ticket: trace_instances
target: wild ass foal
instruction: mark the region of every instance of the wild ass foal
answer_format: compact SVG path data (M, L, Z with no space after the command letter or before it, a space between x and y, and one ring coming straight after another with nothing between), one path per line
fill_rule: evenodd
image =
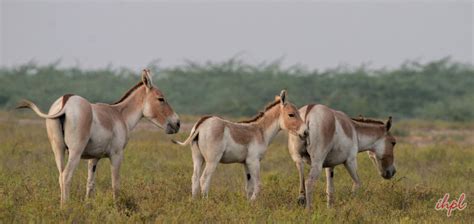
M110 105L101 103L92 104L82 97L74 95L65 95L56 100L51 106L48 115L41 112L35 104L26 100L21 102L18 108L30 108L41 117L46 119L46 126L49 140L53 150L59 174L59 181L61 192L61 207L68 200L72 175L81 158L89 160L86 197L90 196L93 190L96 168L99 159L109 157L111 162L112 184L115 199L119 189L119 171L123 156L124 147L127 143L129 134L141 118L145 117L157 126L163 128L167 134L173 134L178 132L180 125L179 117L172 109L159 89L153 85L149 70L143 70L142 81L126 92L120 100ZM70 153L66 164L64 160L66 150Z
M376 166L381 176L386 179L392 178L396 171L394 164L394 158L393 151L396 141L389 131L391 127L391 117L385 122L361 118L350 118L342 112L334 110L323 105L316 105L313 104L304 106L299 110L300 114L304 115L304 119L308 127L309 135L306 142L300 140L297 136L289 135L289 151L296 165L299 172L300 182L300 195L297 201L302 205L306 204L306 208L310 209L312 205L312 195L315 182L318 178L321 172L323 167L326 168L327 190L327 203L328 207L332 206L334 201L333 171L334 167L340 164L344 165L353 180L353 191L357 190L361 184L357 172L357 164L356 157L358 152L368 151L370 157ZM303 166L305 160L311 167L309 177L305 184Z
M207 197L210 183L211 177L219 162L222 163L243 163L245 170L247 183L246 188L247 197L251 200L255 200L260 190L260 161L263 157L268 145L281 129L287 130L291 133L304 139L307 135L306 126L302 120L295 106L286 101L287 95L284 89L275 101L267 106L265 110L250 120L236 123L213 116L202 117L193 127L188 138L183 142L172 141L183 146L191 143L192 155L194 167L192 178L192 198L196 197L201 186L201 192L203 197ZM204 161L206 165L201 177L201 171Z

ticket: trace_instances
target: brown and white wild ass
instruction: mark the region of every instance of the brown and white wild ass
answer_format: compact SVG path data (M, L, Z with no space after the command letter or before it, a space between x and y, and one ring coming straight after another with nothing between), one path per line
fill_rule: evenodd
M173 134L178 132L180 125L179 117L172 109L159 89L153 85L149 70L143 70L142 80L124 94L122 98L113 104L91 103L79 96L70 94L62 96L53 103L48 114L43 113L32 101L24 100L19 104L18 108L30 108L39 116L46 119L46 126L49 140L53 150L59 174L59 183L61 191L61 207L68 200L72 175L81 158L88 159L88 172L86 198L93 192L97 162L102 158L108 157L111 162L112 186L115 199L119 189L119 171L123 156L124 148L127 143L130 132L143 116L159 127L163 128L167 134ZM67 164L64 160L66 151L68 152Z
M326 171L327 186L326 190L328 207L332 206L334 202L333 170L336 165L343 164L353 180L353 193L362 185L357 173L357 164L356 157L358 152L368 151L369 156L376 166L381 176L386 179L392 178L396 172L394 164L394 157L393 150L397 140L390 134L391 122L391 117L385 122L361 118L349 118L345 113L334 110L326 106L310 104L302 107L299 110L300 114L304 115L304 120L308 127L309 134L306 142L302 141L296 136L289 134L288 146L292 158L296 164L299 173L300 181L300 195L297 201L302 205L306 204L306 208L310 209L312 205L312 195L315 183L324 167ZM305 160L311 167L308 179L305 184L303 164Z
M260 162L268 146L277 133L282 129L287 130L294 135L304 139L307 135L307 128L300 116L296 107L287 101L287 95L284 89L278 98L278 95L275 101L267 106L265 110L250 120L236 123L214 116L206 116L201 118L193 127L188 138L183 142L172 141L183 146L191 143L192 156L194 168L192 179L192 197L196 198L200 186L202 196L207 198L211 177L216 168L219 163L243 163L246 175L246 189L247 197L251 200L255 200L260 190ZM204 161L205 165L204 171L201 177L201 171Z

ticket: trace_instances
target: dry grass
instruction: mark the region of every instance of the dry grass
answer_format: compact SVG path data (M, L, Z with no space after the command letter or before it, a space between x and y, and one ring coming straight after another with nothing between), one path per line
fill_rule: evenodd
M73 178L71 200L66 209L59 210L59 187L57 181L57 170L42 121L21 121L10 113L2 112L0 124L0 222L10 223L41 222L178 222L186 223L191 222L335 222L367 223L394 222L406 223L473 222L474 214L471 204L474 186L474 149L472 144L464 144L474 136L454 137L447 130L423 144L413 144L412 138L429 131L457 129L471 134L473 125L443 124L428 125L419 121L395 124L396 132L403 135L396 147L397 175L391 180L382 180L364 153L359 154L359 172L364 185L354 197L350 192L351 180L342 166L335 169L336 203L334 208L329 209L325 207L324 177L318 182L314 204L315 210L309 213L296 204L298 179L296 170L287 152L285 135L281 134L271 146L262 164L262 192L256 203L252 204L246 201L244 194L244 181L243 168L239 165L220 165L212 180L210 195L207 200L190 200L192 164L190 149L170 144L171 137L183 139L189 132L182 132L177 136L167 136L155 128L144 125L133 133L126 150L124 163L122 167L122 196L116 204L112 198L109 165L109 161L105 159L99 162L95 198L84 201L86 176L86 162L82 161ZM435 202L447 192L456 196L465 191L468 208L462 211L455 211L452 217L446 217L446 212L434 210Z

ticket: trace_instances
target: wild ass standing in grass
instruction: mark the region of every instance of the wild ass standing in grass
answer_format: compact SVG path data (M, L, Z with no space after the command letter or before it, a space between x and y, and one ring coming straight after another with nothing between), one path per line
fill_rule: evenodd
M310 209L312 205L312 195L315 182L318 178L321 172L323 167L326 168L327 190L326 188L328 208L332 206L334 201L333 171L335 166L343 163L353 180L353 192L359 188L361 183L357 173L357 164L356 157L358 152L368 151L370 157L376 166L381 176L386 179L392 178L396 171L394 164L394 158L393 151L396 141L389 131L391 127L391 117L385 122L361 118L350 118L342 112L334 110L323 105L318 105L310 104L299 109L300 114L304 115L304 119L308 127L309 135L306 142L302 141L296 136L289 134L288 146L292 158L295 162L299 172L300 182L300 195L297 201L302 205L306 204L306 208ZM305 185L303 166L305 160L311 167L309 177Z
M219 162L222 163L243 163L246 175L246 189L247 197L251 200L255 200L260 190L260 162L269 144L278 132L282 129L286 130L302 139L306 138L307 134L307 129L298 112L297 108L286 100L287 95L284 89L275 101L267 106L265 110L250 120L236 123L213 116L202 117L193 127L188 138L183 142L172 141L183 146L191 144L192 154L194 169L192 177L192 198L196 197L201 186L201 192L203 197L207 197L210 183L211 177ZM206 163L204 171L201 177L201 170L204 161Z
M92 104L82 97L68 94L61 97L52 104L48 114L41 112L35 104L26 100L21 102L18 108L30 108L41 117L46 119L46 126L49 140L53 150L59 174L59 181L61 192L61 207L68 200L72 175L81 158L88 159L88 172L86 198L93 192L96 167L100 158L109 157L111 162L112 186L115 199L119 189L119 171L123 156L123 152L128 140L129 134L141 118L145 117L157 126L163 128L167 134L173 134L178 132L180 125L179 117L172 109L159 89L153 85L149 70L143 70L142 81L126 92L120 100L110 105L101 103ZM69 153L67 164L64 160L66 149Z

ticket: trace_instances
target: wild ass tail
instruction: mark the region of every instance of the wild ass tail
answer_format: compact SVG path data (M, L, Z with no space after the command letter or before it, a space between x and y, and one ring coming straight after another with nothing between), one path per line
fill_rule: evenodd
M46 119L52 119L57 118L61 116L65 113L65 108L64 106L67 101L71 95L69 94L64 96L63 95L63 99L62 106L59 112L56 113L51 115L46 114L41 111L34 103L30 101L25 99L20 101L19 103L16 107L16 109L29 108L31 109L39 116Z
M171 141L176 144L178 144L184 146L188 145L199 133L198 127L207 119L213 117L211 116L204 116L199 119L193 127L190 134L187 139L183 142L180 142L173 139Z
M194 126L190 134L187 139L183 142L178 141L173 139L171 141L176 144L178 144L182 146L186 146L187 145L198 135L199 132Z

